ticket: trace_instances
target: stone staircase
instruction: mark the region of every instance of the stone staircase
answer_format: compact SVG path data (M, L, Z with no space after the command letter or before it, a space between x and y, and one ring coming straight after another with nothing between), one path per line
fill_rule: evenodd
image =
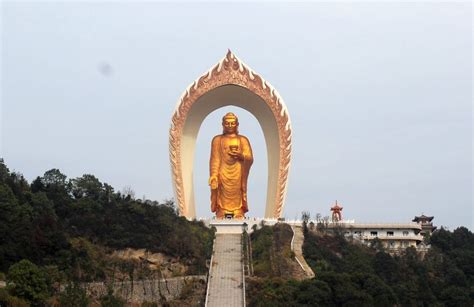
M215 239L209 274L208 286L206 296L206 301L205 306L211 307L234 306L240 307L245 306L245 288L243 274L242 251L242 235L238 233L220 233L218 231Z
M304 237L303 230L301 226L296 226L292 225L291 227L293 231L294 235L292 242L292 246L291 247L295 255L296 260L305 272L307 278L311 278L315 277L315 274L307 263L303 256L302 246L303 246L304 241Z

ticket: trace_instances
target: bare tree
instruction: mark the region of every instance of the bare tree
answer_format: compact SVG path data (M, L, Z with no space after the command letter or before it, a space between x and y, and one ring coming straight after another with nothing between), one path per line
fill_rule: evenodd
M132 186L126 186L122 188L122 193L124 196L125 197L130 197L130 199L134 200L135 198L135 191L130 187Z

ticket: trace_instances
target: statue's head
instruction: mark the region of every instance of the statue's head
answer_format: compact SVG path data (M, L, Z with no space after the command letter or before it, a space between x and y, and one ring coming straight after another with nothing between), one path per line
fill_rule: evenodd
M222 120L223 132L224 134L237 133L238 133L238 128L239 124L237 116L233 113L229 112L224 116Z

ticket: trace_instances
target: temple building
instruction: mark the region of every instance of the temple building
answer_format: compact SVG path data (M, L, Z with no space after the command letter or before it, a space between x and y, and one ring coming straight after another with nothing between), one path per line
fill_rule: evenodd
M432 222L434 217L430 217L423 215L415 217L412 222L402 223L357 223L353 220L344 220L342 217L342 207L336 203L331 209L333 218L329 219L316 221L319 229L325 229L329 231L342 231L346 238L356 240L368 245L372 244L377 239L386 248L389 253L395 254L409 247L415 247L420 252L426 252L430 247L424 243L424 234L427 233L431 234L436 228Z

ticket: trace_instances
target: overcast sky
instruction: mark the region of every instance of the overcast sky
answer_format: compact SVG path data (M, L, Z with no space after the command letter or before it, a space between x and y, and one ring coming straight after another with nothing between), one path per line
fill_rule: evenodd
M289 110L293 128L293 157L284 216L298 218L303 210L329 215L329 209L336 199L343 205L343 217L361 222L407 222L418 214L434 215L436 225L473 227L472 166L472 3L303 3L185 4L141 2L63 3L3 2L2 8L1 155L11 170L21 172L30 181L50 168L58 168L71 179L88 172L119 189L131 186L138 196L161 201L173 197L168 154L168 131L173 110L177 100L188 85L222 58L229 48L280 92ZM240 116L240 131L250 139L255 157L249 180L249 216L263 216L266 196L267 161L263 135L256 119L241 108L219 109L206 118L199 133L194 174L198 216L209 216L208 163L211 137L221 132L220 118L231 109Z

